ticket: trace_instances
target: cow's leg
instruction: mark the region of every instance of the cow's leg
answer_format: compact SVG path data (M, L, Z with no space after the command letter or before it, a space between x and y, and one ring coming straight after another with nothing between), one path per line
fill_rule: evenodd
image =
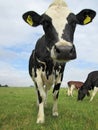
M67 92L68 96L72 95L70 93L71 89L70 91L70 86L68 86L68 90Z
M75 89L75 85L72 84L71 87L70 94L73 98L73 90Z
M47 102L48 90L46 86L45 89L46 97L44 103L45 107L47 107Z
M39 107L37 119L37 123L44 123L45 119L44 112L44 103L46 96L45 91L43 86L43 82L41 76L41 72L38 70L36 71L37 75L35 78L35 83L37 92L38 100L38 107Z
M98 87L94 87L94 89L92 93L92 95L90 101L91 102L98 91Z
M58 102L59 91L61 83L59 83L55 85L53 91L53 98L54 102L52 112L53 116L58 116L58 107L57 100Z

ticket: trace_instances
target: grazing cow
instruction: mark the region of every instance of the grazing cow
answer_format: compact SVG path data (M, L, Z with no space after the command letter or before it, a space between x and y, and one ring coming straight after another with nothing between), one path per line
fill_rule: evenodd
M77 81L70 81L67 83L68 87L68 96L73 96L73 90L76 89L80 89L83 84L83 82Z
M78 92L78 100L83 100L86 95L88 91L89 90L93 90L92 95L90 99L90 101L92 101L95 95L98 91L98 71L94 71L90 73L89 73L87 78L84 84L83 83L83 87L82 85Z
M44 102L46 101L47 93L51 86L54 85L53 94L54 103L52 111L53 116L58 116L58 111L57 102L59 94L59 91L61 83L63 76L64 68L67 61L71 60L76 58L76 52L75 47L73 43L73 38L76 25L76 24L85 25L91 22L95 16L96 15L95 11L94 11L90 9L85 9L76 15L70 11L66 4L63 0L54 0L54 1L49 7L47 11L41 15L33 11L26 12L23 16L23 18L25 22L34 27L39 26L37 25L42 25L43 29L45 33L37 42L35 48L32 53L30 58L29 65L29 71L30 75L34 82L36 87L39 105L38 115L37 119L37 123L44 123L45 119L44 112Z

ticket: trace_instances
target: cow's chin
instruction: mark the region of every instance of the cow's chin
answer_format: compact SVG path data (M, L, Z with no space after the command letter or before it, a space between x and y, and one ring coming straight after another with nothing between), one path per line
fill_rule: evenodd
M54 55L52 56L51 54L51 58L54 59L52 60L60 63L64 63L65 61L65 63L70 61L76 59L76 56L75 58L67 57L69 58L65 57L60 57L56 55Z
M62 63L66 63L70 61L70 60L58 59L53 59L54 62Z

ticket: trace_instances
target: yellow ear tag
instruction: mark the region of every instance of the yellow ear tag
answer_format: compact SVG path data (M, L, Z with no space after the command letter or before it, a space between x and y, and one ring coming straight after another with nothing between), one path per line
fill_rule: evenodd
M33 26L33 22L31 17L32 16L28 15L27 20L28 24L32 26Z
M90 22L91 21L91 17L90 17L87 15L84 21L84 24L86 24Z

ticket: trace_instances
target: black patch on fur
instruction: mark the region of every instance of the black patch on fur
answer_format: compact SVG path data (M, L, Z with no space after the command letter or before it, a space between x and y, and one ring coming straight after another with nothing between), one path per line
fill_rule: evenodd
M60 83L58 83L58 84L54 86L53 92L54 94L55 90L59 90L60 88Z
M42 96L41 98L39 90L37 90L38 94L39 103L42 103Z
M37 89L38 99L39 103L43 102L42 101L42 98L40 94L40 91L38 90L38 86L36 82L35 81L36 91Z
M58 99L59 93L59 91L61 83L58 83L58 84L54 86L53 93L57 90L58 90L58 92L56 96L56 99Z
M75 31L76 23L76 16L72 13L71 12L67 18L68 23L66 25L64 31L63 29L63 33L62 38L69 42L73 43L74 31Z

